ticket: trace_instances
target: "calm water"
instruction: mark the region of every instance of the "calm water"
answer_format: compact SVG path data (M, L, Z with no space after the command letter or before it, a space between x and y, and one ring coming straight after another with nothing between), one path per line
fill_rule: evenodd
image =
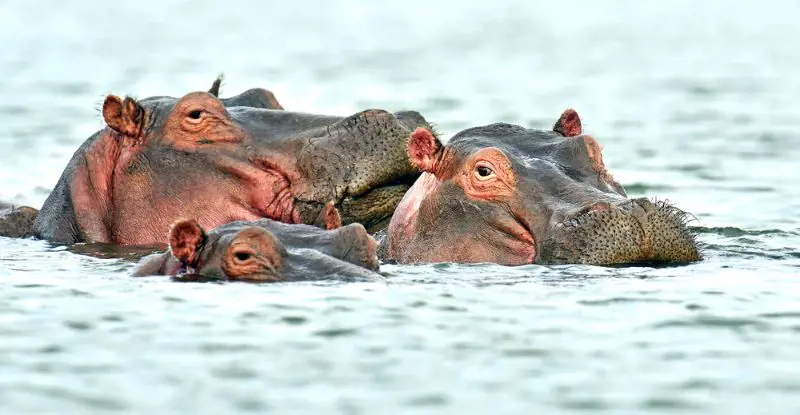
M659 196L695 214L706 261L678 268L510 267L487 265L384 266L389 284L180 284L157 278L129 279L133 259L94 258L40 241L0 239L0 413L331 413L354 414L393 413L602 413L793 414L800 412L800 217L800 103L799 2L757 1L594 2L422 2L279 2L141 1L133 2L0 2L0 199L40 207L78 144L103 125L97 109L106 93L175 96L209 87L217 72L226 72L225 96L259 85L272 90L287 109L345 115L370 107L419 110L448 136L466 127L498 121L548 128L566 106L578 108L586 129L603 143L606 164L633 196Z

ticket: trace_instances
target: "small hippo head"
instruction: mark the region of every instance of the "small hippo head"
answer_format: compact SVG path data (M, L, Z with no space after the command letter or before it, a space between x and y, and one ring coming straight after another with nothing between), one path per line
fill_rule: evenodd
M569 109L562 114L551 131L543 131L502 123L467 129L458 133L444 147L429 129L419 128L411 136L408 146L409 159L424 172L399 204L388 229L388 256L399 262L490 262L512 265L532 263L582 263L604 265L643 262L687 262L699 260L700 256L693 236L685 225L685 213L663 202L653 203L646 199L628 199L623 187L615 181L604 165L599 143L589 135L583 135L580 118L574 110Z
M102 105L102 116L108 126L93 136L76 152L37 218L37 235L58 242L103 242L130 245L157 244L174 219L191 216L208 229L236 220L254 220L265 217L288 223L299 223L323 226L320 214L328 202L333 202L341 213L342 223L361 223L368 227L387 224L396 204L421 172L407 162L406 150L408 137L415 127L429 125L418 113L409 111L392 114L381 110L367 110L347 117L319 115L284 111L272 93L263 89L253 89L227 99L219 99L219 82L208 92L192 92L180 98L158 96L138 100L109 95Z
M34 209L26 206L14 206L0 201L0 236L19 238L28 237L32 236L32 226L38 212Z
M176 221L171 227L168 236L170 251L145 257L134 270L133 276L170 275L189 280L224 280L258 282L275 282L330 279L381 280L380 274L375 273L379 268L376 250L377 244L361 224L351 224L331 231L308 225L289 225L268 219L233 222L207 232L193 219Z

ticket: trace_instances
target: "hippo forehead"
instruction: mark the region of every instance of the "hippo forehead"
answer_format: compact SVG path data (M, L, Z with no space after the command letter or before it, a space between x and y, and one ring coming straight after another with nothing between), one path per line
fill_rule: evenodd
M246 107L264 109L274 109L278 102L269 102L265 97L268 92L264 90L254 88L232 97L218 99L226 108L239 107ZM137 101L143 107L154 112L160 112L169 113L182 98L167 96L152 96L141 99Z
M231 110L229 114L231 118L236 119L239 115L238 109L250 110L254 109L279 110L282 112L282 108L268 91L261 89L254 88L246 91L238 95L228 98L220 98L219 100L227 110ZM167 96L152 96L137 100L137 103L144 108L147 114L148 124L153 128L157 129L161 128L182 98Z
M310 246L328 255L331 246L349 239L343 228L339 228L335 231L327 231L318 227L304 224L288 224L264 218L259 220L251 221L233 221L218 227L208 233L204 251L204 255L210 255L218 250L227 248L243 230L253 227L261 228L275 235L279 251L284 255L287 249L302 248Z
M498 123L490 125L468 129L457 134L448 142L448 146L462 159L477 151L489 147L499 148L509 159L517 170L531 167L533 159L548 159L559 163L559 158L569 157L568 152L558 151L569 146L569 139L562 136L552 131L529 129L515 125L503 123Z
M271 226L273 221L265 219L254 221L236 221L227 223L212 230L206 234L206 250L211 251L217 249L226 247L244 230L251 227L256 227L275 232L275 228Z

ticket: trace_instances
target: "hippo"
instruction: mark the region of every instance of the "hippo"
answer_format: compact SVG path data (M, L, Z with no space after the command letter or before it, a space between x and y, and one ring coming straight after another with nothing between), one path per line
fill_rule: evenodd
M4 202L0 202L0 235L15 238L24 238L33 236L33 223L37 215L37 210L26 206L15 206Z
M288 224L265 218L253 221L233 221L206 232L196 219L179 219L172 224L168 234L169 248L167 252L152 254L141 259L132 272L133 277L168 275L182 281L220 281L279 282L332 279L348 281L384 281L383 277L378 273L377 243L361 224L355 223L332 229L323 229L317 226L302 224Z
M667 203L643 198L628 198L624 187L617 182L603 163L600 144L594 137L583 134L581 120L575 109L566 109L550 130L531 129L507 123L497 123L466 129L457 133L443 146L436 134L426 127L417 127L408 140L409 160L424 172L398 204L381 247L387 260L402 263L454 262L461 263L489 262L508 265L539 264L583 264L606 265L647 263L680 264L702 260L692 232L686 226L688 214Z
M333 202L341 214L342 224L359 223L372 230L385 228L399 200L421 172L408 162L406 151L408 137L416 127L431 127L417 111L390 112L371 108L345 117L285 111L270 90L255 88L229 98L219 99L220 79L209 90L192 92L182 97L154 96L138 100L107 95L101 109L106 126L86 140L74 154L29 229L14 229L14 235L29 235L57 243L97 242L122 245L163 246L163 235L177 217L194 217L203 228L213 228L234 221L268 218L286 223L324 226L322 213L326 204Z

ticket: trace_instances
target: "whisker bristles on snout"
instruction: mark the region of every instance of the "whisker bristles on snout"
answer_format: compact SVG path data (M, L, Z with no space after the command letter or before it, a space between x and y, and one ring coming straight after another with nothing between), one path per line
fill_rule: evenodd
M693 222L699 223L701 221L693 214L683 210L670 203L668 199L659 200L656 196L649 199L659 212L663 213L666 216L672 217L680 223L683 237L691 241L697 252L698 260L702 260L704 257L704 247L697 240L697 235L689 225Z
M696 220L694 216L664 201L641 198L629 200L610 209L593 210L589 209L567 219L555 227L556 232L543 241L540 253L542 262L554 264L563 263L579 263L605 265L644 263L687 263L701 260L703 256L696 242L696 236L686 225L689 221Z

